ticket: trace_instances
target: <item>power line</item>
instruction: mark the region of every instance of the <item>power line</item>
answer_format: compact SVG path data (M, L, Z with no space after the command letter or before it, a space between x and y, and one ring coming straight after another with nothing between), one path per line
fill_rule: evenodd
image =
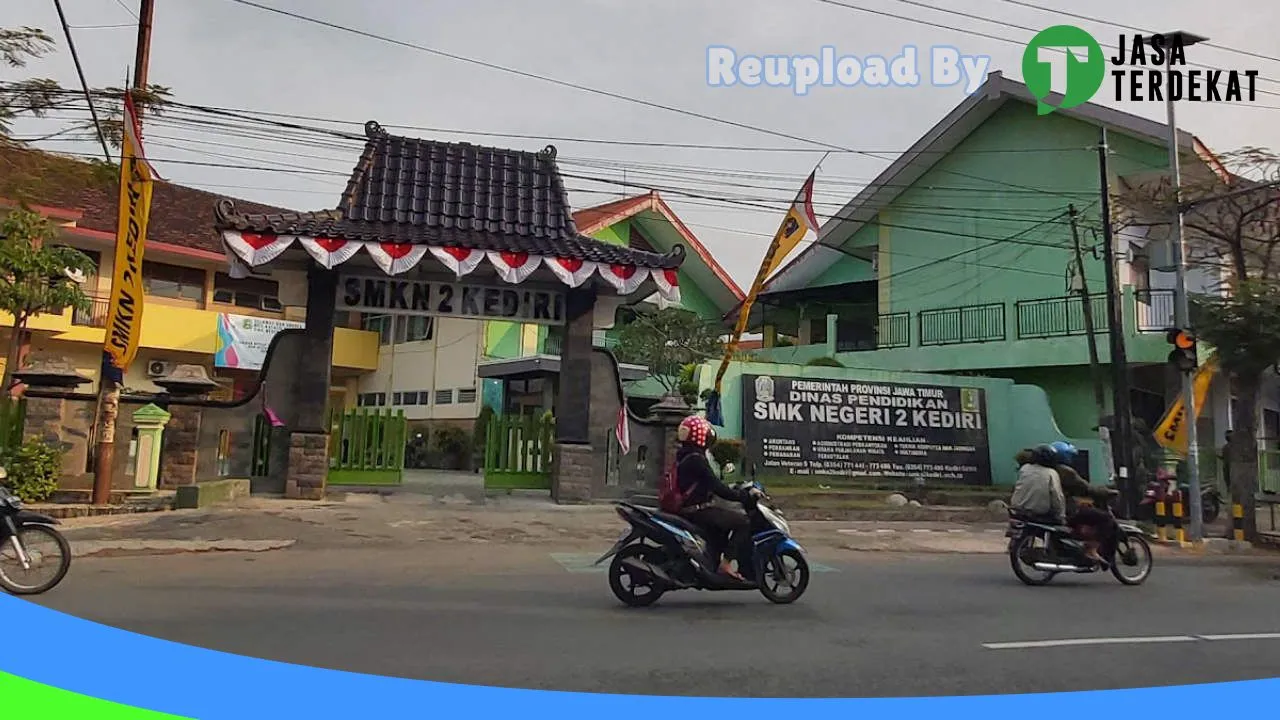
M111 154L108 146L92 100L91 92L87 83L71 31L60 0L54 0L55 5L68 45L82 88L102 149L107 160L111 161Z
M115 0L116 4L117 4L136 21L140 20L138 14L121 0Z

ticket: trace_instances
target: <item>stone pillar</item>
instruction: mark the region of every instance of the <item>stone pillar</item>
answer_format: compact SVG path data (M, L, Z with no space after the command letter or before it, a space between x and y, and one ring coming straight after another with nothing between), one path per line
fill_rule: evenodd
M62 439L64 400L48 398L27 397L23 430L23 441L39 440L55 447L61 447Z
M285 484L285 494L288 499L324 499L328 466L328 424L327 420L338 274L314 264L308 269L308 287L304 350L293 384L296 420L290 430L288 465Z
M590 420L595 290L591 288L576 288L568 291L565 300L565 321L561 351L555 419L556 423L556 444L552 468L552 499L561 504L583 503L590 501L596 476L590 437Z
M190 406L174 406L170 413L170 417L165 427L159 470L159 486L163 488L172 488L195 484L202 412L202 408Z
M678 448L677 429L681 421L693 411L679 394L668 394L652 407L650 411L663 428L663 439L660 477L675 460L676 452Z
M153 404L148 404L133 413L132 418L138 432L136 469L134 479L134 487L139 489L156 490L160 467L161 446L164 429L171 418L171 414Z

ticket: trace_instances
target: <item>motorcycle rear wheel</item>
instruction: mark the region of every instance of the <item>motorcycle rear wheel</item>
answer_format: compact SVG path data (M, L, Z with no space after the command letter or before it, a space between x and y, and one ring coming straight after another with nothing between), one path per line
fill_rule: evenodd
M1013 572L1020 581L1029 586L1040 586L1047 585L1058 574L1054 571L1044 571L1025 567L1021 557L1025 553L1036 550L1033 546L1038 536L1026 534L1018 538L1013 542L1009 555Z
M18 528L18 540L31 561L42 566L49 565L54 572L45 581L32 585L27 585L11 577L6 566L10 564L21 570L20 561L10 539L4 540L0 552L0 587L10 594L22 596L42 594L54 588L65 578L71 565L72 555L70 545L63 535L54 528L43 525L25 525ZM55 556L32 549L34 544L30 539L34 536L42 536L53 541Z
M666 591L661 585L659 579L649 576L644 584L637 584L637 576L641 574L623 564L626 559L635 559L653 563L661 560L661 550L638 543L624 547L614 557L608 569L608 580L610 589L618 600L631 607L647 607L658 601ZM637 588L646 588L646 593L636 593Z

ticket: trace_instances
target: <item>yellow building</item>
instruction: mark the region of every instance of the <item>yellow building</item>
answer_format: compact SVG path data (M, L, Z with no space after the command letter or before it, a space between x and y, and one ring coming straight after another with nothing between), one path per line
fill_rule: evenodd
M300 326L305 317L306 283L301 272L278 271L236 280L227 275L227 261L210 219L218 195L165 182L155 183L143 269L145 294L140 351L124 380L126 389L148 393L160 390L152 381L178 364L201 364L223 387L220 394L228 400L251 387L272 332L282 326ZM81 392L95 392L102 350L114 253L118 180L113 169L32 150L0 146L0 215L20 202L60 224L63 243L87 253L99 268L84 284L93 301L90 310L34 317L28 324L27 359L62 359L95 383L80 387ZM334 407L355 406L357 377L378 368L378 333L359 330L358 318L340 318L334 342L332 402ZM88 466L87 439L89 408L68 413L69 446L64 469L69 476ZM1 337L8 344L13 319L0 313ZM238 200L238 205L268 212L282 211Z

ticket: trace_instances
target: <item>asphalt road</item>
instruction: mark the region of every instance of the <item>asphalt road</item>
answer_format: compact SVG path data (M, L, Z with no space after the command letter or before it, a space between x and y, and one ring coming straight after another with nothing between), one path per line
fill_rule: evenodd
M971 694L1096 689L1262 678L1275 675L1280 657L1280 571L1274 563L1235 565L1165 561L1144 587L1124 588L1107 575L1061 578L1050 588L1027 588L1016 582L1002 556L924 556L826 551L813 559L830 570L814 574L808 595L792 606L773 606L755 593L674 593L649 610L625 609L609 594L603 574L579 571L582 557L552 557L545 549L478 545L398 551L367 549L80 559L63 585L37 601L44 605L128 630L223 651L338 669L443 681L534 688L644 694L781 696L877 696ZM983 644L1065 639L1277 633L1274 637L1076 646L1029 646L991 649Z

